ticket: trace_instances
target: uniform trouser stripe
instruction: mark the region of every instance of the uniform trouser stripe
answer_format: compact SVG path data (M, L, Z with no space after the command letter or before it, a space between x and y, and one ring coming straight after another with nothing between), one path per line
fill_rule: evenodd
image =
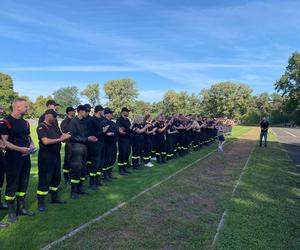
M37 190L37 195L45 196L48 195L48 191L43 191Z
M16 196L21 197L23 197L27 194L24 192L16 192Z
M15 198L15 196L5 196L5 200L8 201L14 200Z

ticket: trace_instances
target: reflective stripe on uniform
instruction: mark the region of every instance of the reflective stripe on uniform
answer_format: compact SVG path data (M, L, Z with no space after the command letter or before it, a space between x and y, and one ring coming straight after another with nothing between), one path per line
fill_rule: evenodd
M26 193L24 192L16 192L16 196L22 197L26 195Z
M51 187L50 185L49 190L52 191L57 191L58 189L58 187Z
M42 195L43 196L48 195L48 191L43 191L37 190L37 195Z
M15 196L5 196L5 200L8 201L16 199L15 198Z
M71 179L71 183L79 183L80 181L81 180Z

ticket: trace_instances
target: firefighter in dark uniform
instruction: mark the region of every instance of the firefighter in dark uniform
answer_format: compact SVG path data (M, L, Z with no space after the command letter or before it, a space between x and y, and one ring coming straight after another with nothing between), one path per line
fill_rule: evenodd
M87 142L95 142L99 139L93 136L88 136L88 133L86 121L84 120L89 114L87 108L83 105L79 105L77 108L77 116L71 120L70 125L70 129L71 139L70 137L71 147L70 171L71 183L71 199L77 199L79 194L86 194L83 188L83 184L85 179L86 173Z
M105 142L104 150L104 154L103 175L104 181L112 181L112 179L117 179L117 178L113 176L113 166L116 160L117 152L118 129L117 125L112 120L113 116L113 112L110 108L105 108L104 111L105 120L102 122L102 126L105 127L109 126L107 130L104 134L104 144Z
M91 161L91 150L89 148L89 144L87 144L87 150L86 167L86 175L89 176L90 171L92 162ZM89 104L84 104L84 106L85 106L88 113L88 114L84 119L84 121L86 122L86 126L87 125L92 117L90 114L92 109L92 106Z
M177 141L178 147L177 146L177 151L180 157L184 155L184 149L185 133L186 127L184 122L184 118L182 114L179 114L177 119L176 120L174 124L177 131L178 131Z
M66 203L60 199L58 195L58 188L60 183L61 177L61 159L60 155L61 143L69 139L72 136L68 133L62 134L59 128L55 125L56 121L57 113L53 110L50 109L45 112L45 117L44 121L37 127L37 131L39 142L38 165L38 176L39 176L37 192L38 206L38 210L42 212L46 210L45 205L45 198L48 194L48 190L50 190L52 203L62 204Z
M169 124L167 122L166 124L162 115L159 115L155 124L154 125L155 128L157 128L155 136L155 140L156 156L156 161L158 164L161 163L166 163L166 145L165 136L166 130Z
M144 134L148 128L149 124L143 124L143 116L139 115L136 115L133 120L131 128L132 140L132 156L131 154L133 169L141 169L140 166L140 161L142 157L143 153L144 141Z
M178 132L175 126L174 119L175 118L170 117L169 120L169 126L167 127L166 136L166 153L167 161L172 159L174 158L177 141L177 138Z
M130 111L128 108L124 107L121 110L121 116L117 119L116 124L118 128L119 135L118 144L118 160L119 174L124 175L130 173L130 171L128 171L129 166L130 166L129 162L129 158L131 151L131 134L130 128L131 124L129 119L128 118L129 113Z
M56 100L48 100L46 103L47 110L51 110L49 109L56 111L58 105L59 107L59 104L54 101ZM39 124L43 122L45 118L45 113L44 113L39 117L38 124ZM57 120L55 125L58 127L58 123Z
M70 185L70 169L71 149L71 144L69 140L67 140L66 142L65 140L65 145L64 149L65 151L63 167L63 172L65 183L65 185ZM66 116L60 125L62 133L69 133L70 131L70 127L69 129L70 123L70 121L74 118L75 114L75 109L72 107L67 107L66 110Z
M149 167L153 167L153 163L152 165L151 160L153 145L153 138L157 128L154 128L154 127L152 123L151 118L149 114L147 114L144 118L144 126L148 125L148 127L144 134L144 138L143 153L144 166Z
M90 188L95 190L99 186L101 185L101 181L102 169L104 161L104 133L108 130L108 126L104 128L102 123L104 120L103 113L103 109L101 105L97 105L94 110L94 114L92 118L88 120L88 135L91 136L95 136L98 140L94 142L89 142L88 145L88 150L90 150L91 159L91 163L89 175L90 181Z
M6 152L5 156L7 165L6 172L6 180L7 182L5 194L5 199L8 205L8 218L11 222L15 222L17 218L16 215L26 215L30 216L34 214L27 210L25 204L25 197L29 181L31 164L30 154L36 150L30 136L30 130L29 123L22 118L26 113L28 109L28 104L25 98L16 98L12 105L13 109L12 114L3 119L2 123L3 129L1 137L6 147ZM17 211L15 208L15 198L17 198Z

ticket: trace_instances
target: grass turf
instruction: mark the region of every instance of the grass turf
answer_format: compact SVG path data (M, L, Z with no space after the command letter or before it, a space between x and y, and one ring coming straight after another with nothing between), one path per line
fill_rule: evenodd
M299 200L300 196L300 176L296 169L295 165L290 161L285 151L277 140L274 135L270 134L269 139L269 144L267 148L261 148L257 146L253 152L248 167L243 176L234 196L230 201L227 207L229 212L226 217L224 226L216 245L216 249L300 249L300 204Z
M116 181L108 185L103 187L98 191L91 191L89 195L82 197L78 200L74 201L69 198L69 188L61 191L62 197L69 202L65 205L47 204L48 210L44 213L38 213L36 207L36 200L35 196L37 184L37 160L36 155L32 157L32 165L30 183L28 190L27 201L28 207L36 212L35 217L20 217L17 223L12 224L6 229L0 231L0 249L38 249L50 242L60 237L76 227L102 214L117 205L129 199L143 190L155 184L181 168L205 155L215 149L216 145L211 145L207 147L203 147L200 151L194 152L190 155L171 162L163 166L155 166L151 169L136 172L128 177L121 177ZM232 135L231 140L250 130L248 127L235 127ZM31 126L33 138L36 142L35 127ZM0 211L0 219L5 216L5 212Z

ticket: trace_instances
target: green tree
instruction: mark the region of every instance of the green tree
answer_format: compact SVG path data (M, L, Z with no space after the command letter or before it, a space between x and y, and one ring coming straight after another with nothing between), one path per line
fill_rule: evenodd
M277 92L283 94L281 95L289 98L287 99L286 100L286 108L292 119L299 123L300 123L300 53L298 52L294 52L288 61L288 65L285 72L281 77L275 84L275 88Z
M78 88L75 86L72 86L68 87L64 87L57 90L53 92L53 96L55 101L61 105L57 108L60 113L64 113L66 108L69 106L76 106L80 104L80 100L78 96Z
M190 95L187 92L183 91L177 92L173 90L170 90L166 91L163 97L163 109L165 114L169 115L174 113L195 114L199 114L201 113L200 104L200 100L199 96L195 95L194 93Z
M89 101L90 103L93 107L100 103L100 95L99 84L97 83L93 83L95 84L91 84L87 85L85 89L80 92L81 95L86 97Z
M0 73L0 105L1 103L4 107L4 110L7 115L10 112L11 108L11 104L15 97L16 98L18 95L18 93L14 91L13 85L13 81L10 75L6 74Z
M111 80L107 81L104 85L104 89L106 96L108 99L108 106L115 111L116 114L120 112L122 107L127 107L131 110L134 106L134 102L138 96L138 90L136 87L135 81L131 79L120 79L118 80Z
M254 97L256 107L259 111L260 115L260 117L267 116L267 118L270 114L271 110L271 103L270 105L271 100L268 93L265 92L260 94L259 95Z
M222 82L217 84L212 85L210 89L203 89L200 93L201 105L205 114L210 116L217 117L239 118L248 112L251 102L251 95L252 91L249 86L244 84L231 82Z

